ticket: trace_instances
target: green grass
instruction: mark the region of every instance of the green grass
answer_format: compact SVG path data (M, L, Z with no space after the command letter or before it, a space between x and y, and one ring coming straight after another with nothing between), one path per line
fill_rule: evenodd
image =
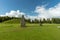
M12 19L10 20L5 21L2 23L9 24L16 24L20 23L20 19Z
M1 25L0 23L0 40L60 40L60 29L57 28L57 26L60 26L60 24L43 24L43 26L39 26L39 24L27 24L27 27L26 28L22 28L21 29L20 24L6 24L2 23Z

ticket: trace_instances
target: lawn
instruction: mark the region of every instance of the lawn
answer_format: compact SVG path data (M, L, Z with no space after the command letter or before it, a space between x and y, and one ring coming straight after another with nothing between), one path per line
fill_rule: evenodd
M60 40L60 29L56 27L59 26L60 26L60 24L43 24L43 26L39 26L39 24L29 24L25 25L28 27L24 28L22 28L21 29L20 24L8 24L0 23L0 40Z

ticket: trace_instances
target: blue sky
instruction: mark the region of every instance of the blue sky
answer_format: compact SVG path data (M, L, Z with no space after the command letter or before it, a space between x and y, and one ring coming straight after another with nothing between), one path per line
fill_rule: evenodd
M54 1L50 0L0 0L0 13L3 14L12 10L20 10L29 14L30 13L32 12L30 11L34 11L36 6L40 6L46 4L50 4L46 7L50 7L53 6L59 2L60 0L52 0Z
M37 5L41 5L43 1L41 0L0 0L0 13L5 14L3 13L8 12L12 10L20 10L29 14L31 14L31 13L35 8Z
M19 10L23 12L28 15L39 15L37 14L34 12L33 12L36 8L38 6L46 5L45 8L48 9L55 6L56 5L60 2L60 0L0 0L0 15L4 15L6 12L10 12L12 10Z

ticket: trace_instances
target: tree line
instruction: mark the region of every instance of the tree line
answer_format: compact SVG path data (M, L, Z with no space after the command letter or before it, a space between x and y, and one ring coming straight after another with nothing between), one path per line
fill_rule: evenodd
M15 17L11 17L5 16L4 17L0 17L0 23L8 20L15 19L19 19Z
M32 22L31 21L31 19L25 20L30 23L40 23L40 22L43 23L51 23L49 24L54 23L59 24L60 22L60 18L50 18L52 19L48 18L47 17L47 21L44 17L43 20L36 20L38 19L32 20Z
M26 19L24 20L28 23L40 23L38 22L47 23L60 23L60 18L54 18L50 19L48 18L47 20L43 18L43 20L38 20L36 19L31 21L31 19ZM15 19L20 19L22 18L13 17L3 16L5 17L0 17L0 23L8 20Z

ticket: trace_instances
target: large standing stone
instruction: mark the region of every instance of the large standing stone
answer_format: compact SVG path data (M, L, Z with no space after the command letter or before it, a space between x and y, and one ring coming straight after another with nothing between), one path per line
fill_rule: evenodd
M21 27L26 27L25 24L25 20L24 15L22 15L21 22Z

